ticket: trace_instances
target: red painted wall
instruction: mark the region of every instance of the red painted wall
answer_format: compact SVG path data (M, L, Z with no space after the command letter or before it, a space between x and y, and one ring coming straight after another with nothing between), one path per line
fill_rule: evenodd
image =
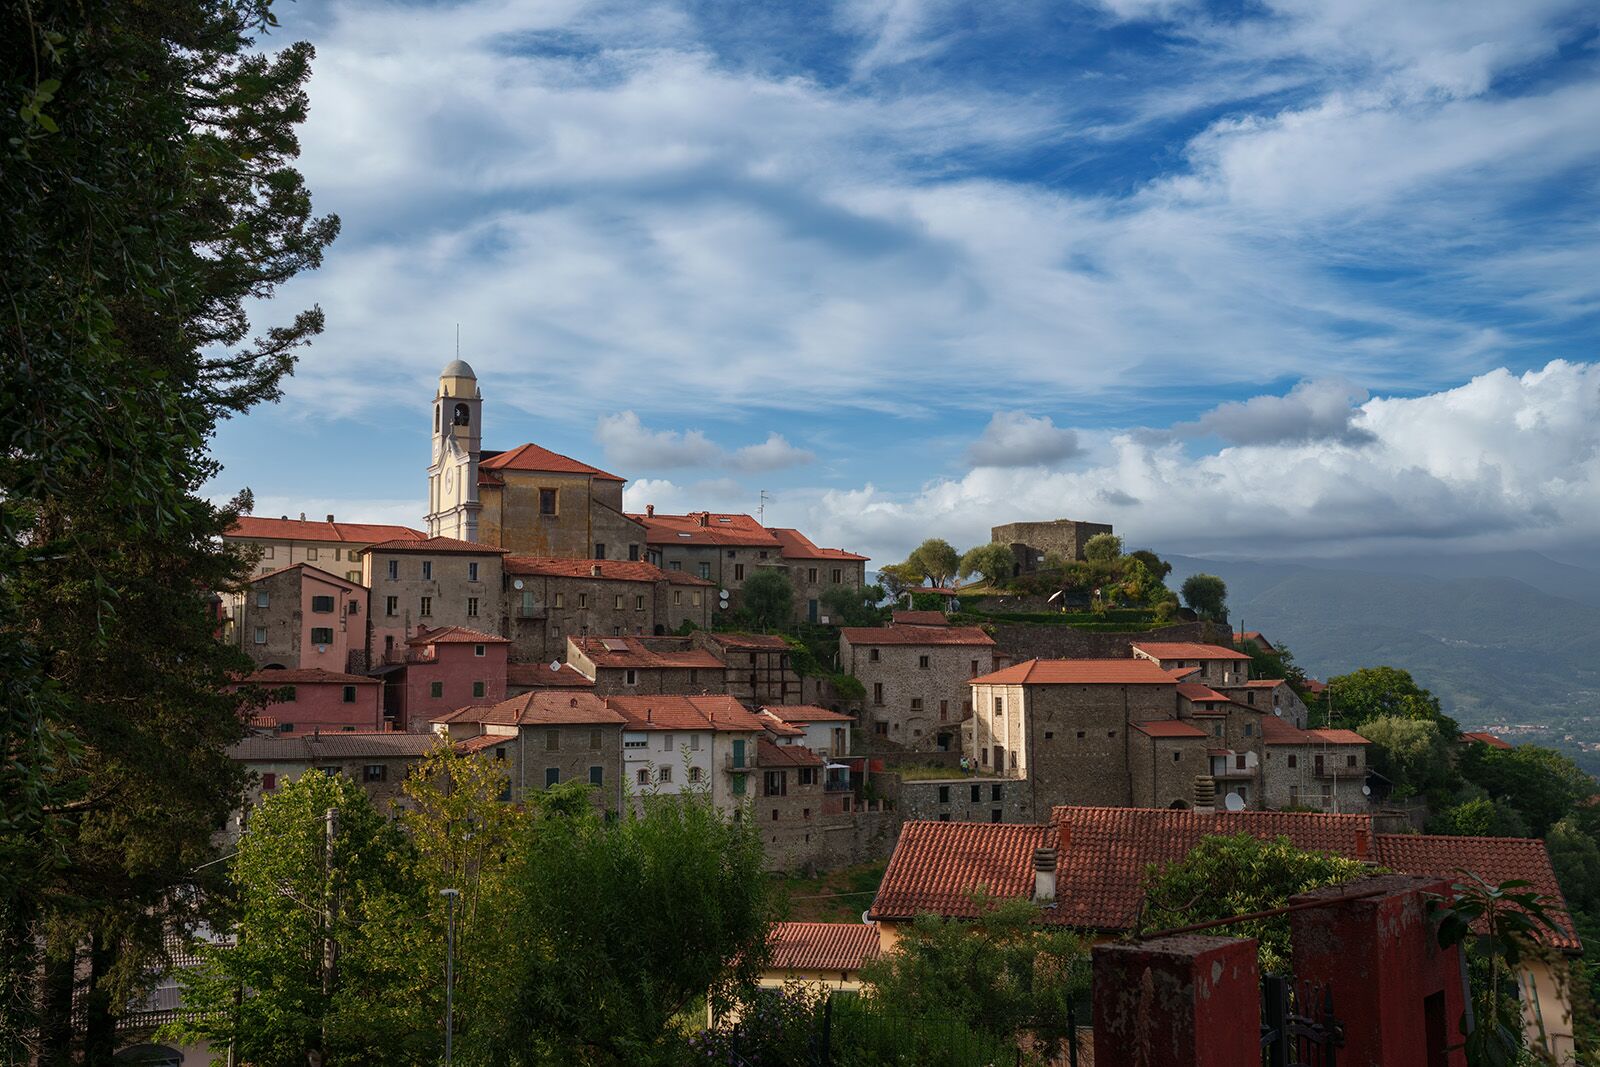
M400 692L396 727L414 732L430 732L430 717L470 704L493 704L505 699L507 651L509 646L503 643L483 644L484 656L475 656L476 645L469 643L442 643L428 647L436 658L432 660L408 662L404 668L404 680L398 684ZM483 695L474 695L475 682L483 682ZM440 696L433 696L434 683L440 685Z

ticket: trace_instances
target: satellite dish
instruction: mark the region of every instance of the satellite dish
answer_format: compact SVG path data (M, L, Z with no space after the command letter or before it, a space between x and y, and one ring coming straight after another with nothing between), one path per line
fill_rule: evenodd
M319 654L325 653L327 650L327 646L320 644L316 646Z
M561 664L559 660L553 660L549 665L549 667L552 672L558 672L561 668Z
M1282 716L1282 710L1278 707L1274 707L1273 711L1275 716L1280 717Z
M524 588L524 583L522 579L515 579L513 584L514 589L521 590Z
M1371 796L1371 790L1370 786L1364 784L1361 789L1364 796Z
M1224 804L1225 808L1231 812L1238 812L1244 810L1246 805L1244 799L1237 793L1231 792L1225 795Z
M726 589L721 589L718 594L720 598L725 600L730 597L730 592Z

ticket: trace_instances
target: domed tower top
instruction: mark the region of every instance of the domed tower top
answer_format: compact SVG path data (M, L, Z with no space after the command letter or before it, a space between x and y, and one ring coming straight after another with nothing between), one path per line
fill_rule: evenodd
M442 370L440 378L454 377L476 379L476 375L468 363L456 357Z

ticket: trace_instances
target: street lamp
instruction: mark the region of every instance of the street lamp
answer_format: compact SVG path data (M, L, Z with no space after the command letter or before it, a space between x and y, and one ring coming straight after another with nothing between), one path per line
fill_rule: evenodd
M459 890L452 888L440 889L440 894L448 899L447 937L446 986L445 1051L444 1061L447 1067L451 1064L453 1047L453 967L454 917L456 902L460 895Z

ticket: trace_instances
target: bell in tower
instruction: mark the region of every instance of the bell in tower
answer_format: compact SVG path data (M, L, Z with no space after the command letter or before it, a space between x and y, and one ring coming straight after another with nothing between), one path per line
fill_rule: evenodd
M470 541L477 541L478 499L478 466L481 456L481 395L475 373L465 361L456 358L441 371L434 405L432 462L429 468L429 505L427 529L430 536L441 536Z

